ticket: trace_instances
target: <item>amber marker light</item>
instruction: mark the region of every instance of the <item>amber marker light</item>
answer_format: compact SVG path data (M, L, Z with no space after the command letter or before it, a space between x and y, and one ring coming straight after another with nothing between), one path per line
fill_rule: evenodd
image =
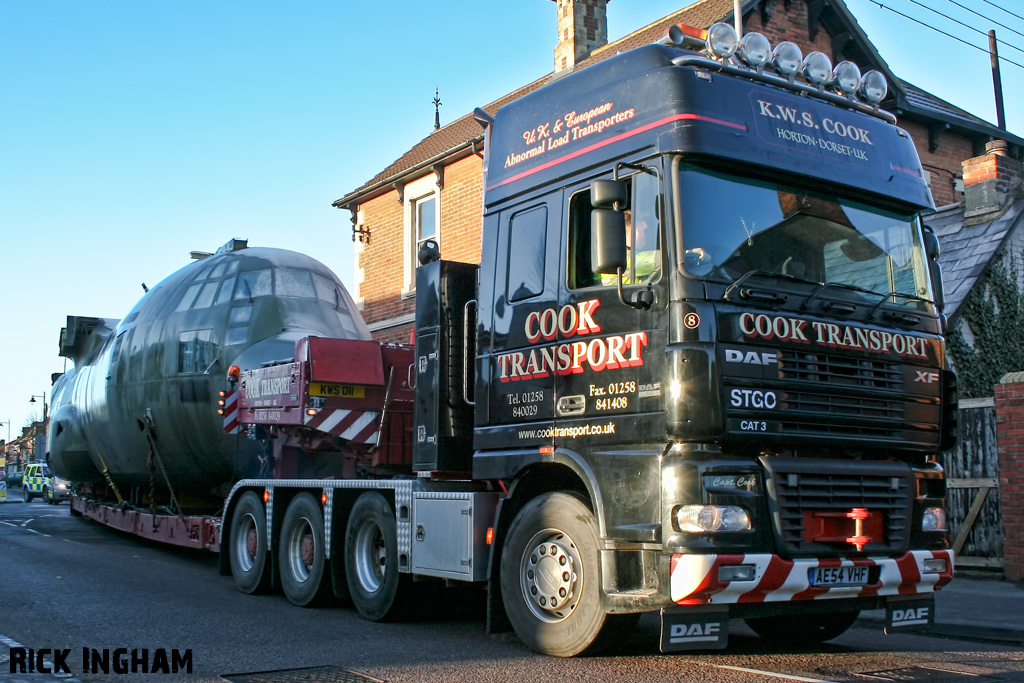
M326 491L322 493L321 501L323 505L326 505L328 498Z
M269 503L270 494L269 490L265 489L263 496L264 501L265 503Z
M554 446L544 446L539 448L539 452L544 455L551 455L554 451Z
M489 546L493 544L494 536L494 527L488 527L486 534L486 544Z

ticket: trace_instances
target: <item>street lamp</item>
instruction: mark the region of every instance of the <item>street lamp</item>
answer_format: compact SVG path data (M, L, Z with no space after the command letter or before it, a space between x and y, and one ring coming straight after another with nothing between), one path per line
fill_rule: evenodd
M36 398L41 398L43 406L43 416L42 421L44 425L44 430L46 425L47 417L47 411L48 407L46 401L46 396L45 392L41 395L31 395L29 403L37 403Z

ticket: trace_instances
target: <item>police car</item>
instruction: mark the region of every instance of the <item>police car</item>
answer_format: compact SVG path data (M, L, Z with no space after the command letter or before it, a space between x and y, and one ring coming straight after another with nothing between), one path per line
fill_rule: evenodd
M58 477L52 475L47 465L39 463L28 464L25 470L22 485L25 502L30 502L37 496L41 497L49 503L54 504L70 498L71 492L71 487L69 482Z

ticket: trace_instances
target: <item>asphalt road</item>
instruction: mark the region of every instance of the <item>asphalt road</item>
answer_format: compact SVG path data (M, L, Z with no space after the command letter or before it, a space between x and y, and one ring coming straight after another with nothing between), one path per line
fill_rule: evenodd
M424 612L400 623L380 624L365 621L350 608L339 606L317 609L297 609L280 595L248 596L237 592L230 578L219 575L215 556L142 543L69 515L68 505L52 506L39 502L0 504L0 681L168 680L257 682L272 681L387 681L397 683L483 681L697 681L713 683L781 680L816 681L926 680L931 681L1024 681L1024 649L915 635L886 636L879 631L857 628L818 649L771 648L736 621L728 651L666 655L658 653L658 619L645 615L633 635L608 656L564 660L540 656L525 648L513 634L488 635L484 629L482 595L463 591L445 594ZM159 652L191 651L191 676L90 674L83 671L83 650L147 649L150 665ZM9 654L17 647L69 649L68 673L61 677L10 673Z

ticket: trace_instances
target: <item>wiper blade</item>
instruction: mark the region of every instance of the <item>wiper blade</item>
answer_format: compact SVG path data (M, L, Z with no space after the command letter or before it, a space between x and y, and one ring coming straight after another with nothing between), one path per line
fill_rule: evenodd
M723 296L724 299L729 300L732 292L740 288L743 283L750 278L756 276L786 280L805 284L816 285L822 284L815 281L784 273L759 270L752 270L747 272L731 283L726 289Z
M898 297L906 299L919 301L927 303L932 303L929 299L912 294L901 293L897 291L890 291L881 298L872 308L870 312L869 317L873 318L878 309L885 303L894 297Z
M839 288L854 291L872 296L879 296L878 292L865 288L844 283L831 282L827 283L821 283L817 290L807 297L801 305L801 310L807 310L811 302L819 296L824 291L829 288ZM872 313L875 311L872 308Z

